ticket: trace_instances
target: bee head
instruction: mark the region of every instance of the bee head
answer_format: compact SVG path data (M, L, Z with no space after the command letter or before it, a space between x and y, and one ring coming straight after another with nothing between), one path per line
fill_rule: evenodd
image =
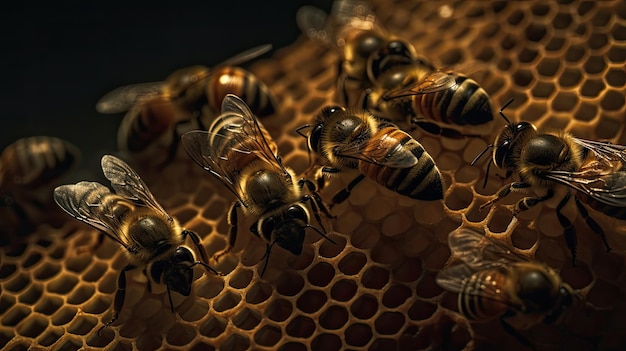
M501 169L507 169L513 167L515 160L519 157L518 153L521 148L520 140L525 140L526 136L536 132L536 128L533 124L526 122L520 122L512 124L508 124L497 137L494 143L493 161L496 166Z
M250 228L254 234L263 238L273 246L274 243L296 255L300 255L302 251L302 247L304 239L305 231L309 222L309 214L303 204L295 204L287 207L283 213L267 217L263 217Z
M164 281L168 288L185 296L189 296L193 279L193 271L191 268L194 261L194 257L189 249L185 247L178 247L170 258L170 267L163 272L164 276Z
M372 81L377 81L379 76L383 73L394 67L413 64L417 56L412 45L403 40L398 39L387 42L387 45L369 55L367 68L368 78Z

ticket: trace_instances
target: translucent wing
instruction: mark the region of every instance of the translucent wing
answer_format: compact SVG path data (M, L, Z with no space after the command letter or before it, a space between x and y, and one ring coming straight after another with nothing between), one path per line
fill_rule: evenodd
M129 248L127 244L128 241L125 235L119 228L121 227L120 214L125 213L124 209L129 209L134 206L131 204L124 204L125 200L112 194L108 188L96 182L88 182L84 181L76 184L64 185L55 188L53 195L55 201L63 210L76 219L94 227L102 231L114 240L127 249ZM117 197L112 199L111 196ZM107 201L103 201L106 197Z
M191 131L184 134L182 138L183 145L192 159L204 169L216 177L246 205L246 194L244 194L239 181L241 166L239 162L240 157L248 158L252 157L260 159L286 176L290 177L277 155L277 147L269 134L252 113L244 101L232 94L228 94L222 102L222 113L213 123L208 131Z
M456 85L456 79L454 75L440 71L436 71L429 74L422 80L401 88L395 89L388 92L383 95L383 99L387 100L423 94L429 94L448 89Z
M266 53L272 49L272 44L267 44L252 48L227 59L215 67L228 66L232 66L239 65L262 55Z
M626 168L624 167L626 158L626 146L581 139L574 138L575 142L593 152L597 159L585 165L579 170L575 172L559 171L553 171L548 173L546 177L569 187L607 205L617 207L626 207Z
M327 14L322 10L313 6L307 5L298 9L296 16L296 22L301 31L308 37L328 45L334 45L334 30L330 24Z
M331 11L331 15L336 22L341 25L364 30L370 30L375 28L376 17L371 7L367 2L358 0L339 0L334 2Z
M153 196L147 186L135 171L130 166L120 159L111 155L103 155L101 162L102 169L106 178L111 181L112 187L118 195L131 200L137 201L161 213L167 217L171 218Z
M418 142L411 138L408 134L402 133L403 136L411 139L400 141L387 133L380 137L372 138L366 142L358 143L347 143L337 146L334 151L339 156L361 160L370 163L395 168L407 168L415 166L418 162L418 158L410 151L417 147L421 147Z
M150 98L163 93L165 87L164 82L149 82L145 83L141 83L128 85L117 88L106 94L97 102L96 109L99 113L108 114L120 113L127 111L131 108L138 102L145 99Z

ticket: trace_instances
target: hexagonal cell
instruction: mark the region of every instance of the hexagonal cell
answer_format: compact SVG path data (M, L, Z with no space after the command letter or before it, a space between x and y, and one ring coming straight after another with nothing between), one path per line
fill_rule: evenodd
M213 303L213 307L216 311L221 312L231 309L238 305L241 300L241 295L235 293L228 290L227 292L218 297Z
M35 315L30 315L24 319L24 321L19 324L16 329L17 334L22 336L31 338L35 338L41 335L48 326L49 321L42 316L34 314Z
M19 274L14 276L8 281L3 283L3 289L10 292L14 293L18 293L26 288L30 284L30 280L28 276L24 274Z
M310 269L307 274L307 278L310 284L317 286L323 287L328 285L335 276L335 269L330 263L324 262L320 262Z
M599 79L595 79L587 78L580 88L579 92L581 96L593 98L599 96L602 91L606 88L605 84Z
M606 64L605 59L603 56L590 56L585 62L583 66L586 73L591 75L596 74L603 72L606 68Z
M622 126L622 121L616 120L606 118L598 121L598 123L595 128L595 132L596 136L599 140L609 140L617 136L617 134L620 130Z
M370 326L366 324L360 323L354 323L346 328L345 333L345 340L348 345L357 347L361 347L367 345L370 341L373 336L373 334Z
M590 48L593 50L601 50L606 47L609 43L609 39L607 35L602 33L593 33L589 39L588 43Z
M246 269L241 269L236 271L229 277L228 284L232 287L236 289L242 289L247 287L250 283L252 279L253 275L252 270Z
M328 236L336 243L334 243L328 240L323 241L319 248L319 253L322 257L331 258L338 256L344 249L347 242L344 236L336 235L337 234L332 234Z
M366 320L374 316L377 312L379 308L378 301L373 295L369 294L365 294L358 297L350 306L350 311L353 316L357 318Z
M339 301L347 301L353 298L356 293L358 288L357 284L354 280L346 279L341 279L334 284L331 289L331 296L334 300Z
M573 116L575 120L586 122L593 120L597 116L598 110L597 104L584 101L582 101L578 108L575 112Z
M526 38L530 41L535 42L539 42L546 37L547 31L547 29L545 25L540 23L530 23L526 28L524 33L525 33Z
M92 330L93 330L98 323L98 321L95 317L87 316L81 316L74 319L67 327L67 332L78 335L86 335Z
M347 322L349 318L348 312L344 306L338 305L332 305L325 309L321 314L319 318L319 323L323 328L333 330L339 329L343 327Z
M245 298L246 302L252 304L256 304L261 303L267 300L271 295L273 290L272 286L264 282L255 282L246 292Z
M287 334L293 337L302 338L306 338L312 335L316 327L316 323L310 317L304 316L297 316L289 322L285 328Z
M623 88L626 84L626 71L623 69L615 68L611 68L605 73L604 78L605 82L612 87L619 88Z
M41 298L43 290L42 286L39 284L31 284L18 296L18 301L27 305L33 305Z
M267 317L271 320L278 322L284 321L290 317L293 311L293 306L291 302L285 299L276 299L271 301L268 306L266 310Z
M564 56L565 61L570 62L578 62L582 61L585 56L587 51L585 46L580 44L572 44L568 49L565 54L565 58Z
M534 79L534 75L533 74L530 70L526 69L520 69L513 73L513 79L516 85L520 87L528 87L532 83Z
M280 294L286 296L293 296L300 292L304 285L304 281L303 277L292 272L285 272L280 278L276 285L276 291Z
M344 274L349 275L354 275L358 273L364 267L367 262L367 257L361 252L354 251L350 252L341 259L338 265L339 270Z
M472 191L468 188L464 187L458 187L458 186L447 192L446 196L445 203L448 208L453 211L463 210L469 206L473 200L474 195Z
M272 325L265 325L255 332L254 337L255 342L262 346L270 347L275 345L281 340L282 336L282 332L280 327Z
M321 333L315 337L311 343L311 351L337 351L342 349L342 341L338 335L325 333Z
M215 338L223 334L229 321L219 316L212 315L205 321L199 326L199 332L203 335L210 338Z
M619 92L611 89L604 92L602 99L600 103L601 108L607 111L617 111L623 108L625 104L625 97L624 92Z
M225 340L221 346L219 350L230 351L244 351L250 349L250 341L248 337L242 334L232 333Z
M393 335L399 332L405 324L405 314L398 312L382 312L376 319L374 325L375 325L375 329L379 334L386 335Z
M392 308L396 308L403 304L408 298L412 296L412 292L410 288L405 285L401 284L396 284L391 286L387 289L383 295L382 299L382 303L385 307Z
M420 299L416 299L408 310L407 315L411 320L418 321L426 320L432 317L437 309L437 305L431 302L425 301Z
M551 102L551 107L554 111L565 112L571 112L577 105L579 101L578 95L574 93L570 92L559 92Z
M383 288L387 284L389 280L389 274L388 270L378 266L371 266L363 273L361 279L361 283L364 287L378 290Z
M560 76L559 81L560 86L567 88L577 86L581 82L582 78L582 74L580 70L576 68L566 68Z
M547 77L552 77L556 76L559 71L561 67L561 63L559 59L546 57L541 60L538 64L536 68L537 72L542 76Z
M508 16L506 20L510 25L515 26L519 25L521 23L525 16L523 11L516 9Z
M327 297L326 293L320 290L305 290L296 302L296 307L302 311L306 313L312 314L320 310L327 301Z
M612 36L614 41L622 41L626 40L626 25L616 24L613 27L611 31Z
M261 321L262 317L260 311L256 310L246 307L243 308L233 316L231 320L235 326L241 329L246 330L251 330L255 328Z
M606 55L610 62L618 64L619 63L623 63L626 59L626 46L614 45L613 44Z

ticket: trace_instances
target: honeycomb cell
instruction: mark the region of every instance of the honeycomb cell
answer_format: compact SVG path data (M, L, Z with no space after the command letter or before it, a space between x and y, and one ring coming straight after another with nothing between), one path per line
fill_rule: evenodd
M0 268L0 279L5 280L9 277L14 273L16 272L17 268L17 266L13 264L3 264Z
M334 235L329 236L335 243L327 240L323 241L319 248L319 253L322 257L331 258L338 256L344 249L346 245L346 239L342 236Z
M473 199L473 195L472 191L468 188L462 187L456 187L451 191L446 194L446 206L451 210L456 211L464 209L468 207L471 203Z
M327 351L325 350L331 351L340 350L342 347L342 342L339 336L334 334L325 333L321 333L314 338L311 343L311 350L316 351Z
M281 340L282 336L282 332L279 326L272 325L265 325L258 330L254 335L254 341L258 344L262 346L270 347L275 345Z
M333 330L342 328L347 322L349 318L349 314L345 307L338 305L332 305L325 309L321 314L319 318L319 325L326 329Z
M241 310L233 316L232 321L235 326L241 329L246 330L251 330L255 328L261 321L262 317L260 312L246 307Z
M250 283L252 279L253 275L252 270L246 269L242 269L235 272L231 275L228 283L232 287L236 289L242 289L247 287Z
M227 292L217 298L213 303L213 307L216 311L221 312L231 309L238 305L241 300L241 295L237 294L233 292Z
M331 281L335 275L335 269L330 263L324 262L320 262L310 269L307 275L307 277L310 284L321 287L327 286Z
M199 330L200 334L210 338L214 338L222 335L226 328L228 321L222 317L218 316L212 315L205 321L200 325Z
M53 325L60 326L64 325L70 322L76 315L78 310L74 307L64 306L52 315L51 321Z
M15 276L8 281L4 283L3 284L3 289L10 292L14 293L18 293L23 290L29 285L30 281L30 280L27 275L22 274L20 274Z
M256 282L247 290L245 299L247 303L254 304L258 304L263 302L267 300L271 295L273 290L271 286L264 282Z
M560 86L565 88L574 87L580 84L583 78L580 70L575 68L566 68L560 76L559 81Z
M513 74L513 79L516 85L520 87L529 87L533 81L534 77L533 73L529 70L525 69L520 69Z
M302 343L294 342L288 342L280 347L278 350L281 351L304 351L308 350L307 346L303 345ZM316 339L318 343L316 345L319 349L323 349L323 347L327 346L324 341L326 341L324 337L319 337L321 338ZM341 342L339 339L339 346L341 346ZM320 340L318 339L324 339L320 343ZM336 344L332 344L330 345L336 346ZM327 334L322 334L322 336L323 336ZM321 344L322 346L319 345Z
M293 306L291 302L285 299L276 299L271 301L268 306L266 310L267 317L271 320L276 322L280 322L284 321L290 317L293 311Z
M332 287L331 292L331 296L334 300L342 302L351 300L355 295L357 291L358 287L356 282L352 280L348 279L341 279L336 282Z
M42 257L41 253L36 252L32 252L31 254L22 261L22 268L27 269L31 267L41 261Z
M610 48L607 54L607 58L613 63L623 63L626 59L626 46L622 46L616 45Z
M614 68L610 68L606 73L604 77L606 83L611 86L617 88L623 88L626 84L626 72L624 69Z
M538 23L530 23L528 27L526 28L525 33L526 37L529 41L536 42L540 42L547 34L547 29L544 24Z
M525 63L529 64L535 61L539 56L539 52L536 50L531 48L525 47L519 52L518 57L518 61L521 63Z
M597 116L598 111L598 107L595 103L591 103L584 101L582 101L578 108L575 112L573 116L576 120L587 122L590 121Z
M42 334L48 326L48 319L40 315L33 314L25 318L24 321L19 324L16 329L17 334L22 336L31 338L35 338Z
M545 58L539 62L536 68L539 75L546 77L551 77L555 76L559 72L561 67L561 63L559 59L553 58Z
M64 330L56 328L51 330L49 329L47 330L43 333L37 338L37 343L45 347L49 347L62 337L64 333ZM99 346L101 345L92 345L88 343L89 346ZM101 346L104 346L108 344L107 342L106 344L102 345Z
M367 262L367 258L364 253L359 252L355 251L349 253L341 259L338 265L339 270L344 274L349 275L354 275L360 272Z
M615 41L622 41L626 40L626 25L616 24L612 28L611 32L612 36Z
M559 92L554 98L551 103L551 107L554 111L563 112L571 112L577 105L579 101L578 95L572 92Z
M2 321L2 325L7 326L14 327L28 316L31 312L30 308L26 306L20 305L15 305L4 314L0 320Z
M373 336L373 334L370 326L366 324L360 323L354 323L349 326L345 331L345 340L348 345L357 347L361 347L367 345L370 341Z
M593 34L592 34L589 40L589 47L594 50L601 50L607 46L609 42L609 39L607 35L603 33L595 33Z
M364 271L361 278L361 283L364 287L377 290L382 288L388 283L389 279L389 272L383 268L378 266L373 266Z
M521 23L525 16L523 11L519 10L515 10L507 17L507 21L509 25L515 26L519 25Z
M426 320L430 318L434 314L437 309L437 305L420 299L416 299L411 306L407 311L407 315L411 320L418 321Z
M601 80L597 79L586 79L582 86L580 88L579 92L581 96L587 97L591 97L591 98L599 96L601 92L605 89L605 85Z
M68 327L67 332L77 335L86 335L98 324L98 320L96 318L84 316L79 317L81 318L76 318L72 320Z
M392 308L396 308L403 304L412 294L411 289L405 285L401 284L396 284L391 286L387 289L383 295L382 299L382 303L385 307Z
M287 334L293 337L302 338L306 338L312 335L316 327L316 323L311 318L304 316L295 316L287 325L285 329Z
M320 310L323 305L327 302L327 297L326 293L320 290L305 290L296 302L296 307L303 312L312 314Z
M555 84L551 82L539 82L532 88L531 92L532 96L536 98L549 98L556 90Z
M584 69L586 73L591 75L600 73L604 71L606 67L606 63L604 57L602 56L590 56L586 61L583 66Z
M377 313L379 305L377 299L373 295L369 294L363 294L356 299L350 306L350 311L353 316L357 318L366 320L372 317Z
M613 90L607 90L603 95L600 104L601 108L607 111L613 111L622 109L625 103L625 98L624 92L620 92Z
M33 284L29 286L19 295L18 300L20 302L27 305L34 305L41 297L43 292L43 288L38 284Z
M562 30L566 30L568 28L572 25L573 21L572 15L569 13L563 12L559 12L552 20L552 26L556 29Z
M233 333L228 336L224 341L221 346L220 350L231 351L242 351L250 349L250 341L248 337L244 335L240 334Z
M582 61L586 54L586 47L582 45L575 44L570 46L566 52L564 57L565 61L574 63Z
M286 296L293 296L300 292L304 285L304 279L299 275L292 273L288 273L281 276L281 279L277 282L276 287L276 291L280 294Z

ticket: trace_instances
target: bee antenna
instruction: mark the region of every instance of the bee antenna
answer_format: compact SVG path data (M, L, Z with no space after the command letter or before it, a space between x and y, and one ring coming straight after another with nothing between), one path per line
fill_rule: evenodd
M220 273L218 272L213 268L207 264L201 261L197 261L193 263L192 263L190 267L191 268L199 264L200 265L206 269L208 271L210 271L217 275L223 275L223 273Z
M489 170L490 172L490 166L492 165L493 161L494 160L490 159L488 164L487 167L485 177L483 184L483 189L485 188L488 180Z
M167 285L166 288L168 295L170 305L171 309L171 312L174 313L173 301L172 300L171 293L169 285Z
M296 132L301 136L305 138L308 138L308 135L304 134L301 130L311 128L311 125L309 124L305 124L301 126L297 128L296 127Z
M500 108L499 113L509 126L511 124L510 120L506 117L503 111L513 102L514 98L511 98Z
M337 245L337 243L329 237L323 232L316 227L309 224L307 224L302 227L304 228L310 228L317 232L319 234L324 238L334 244Z
M489 150L493 148L493 144L490 144L482 151L478 154L470 164L472 166L474 166L477 161Z
M276 241L275 241L270 244L267 244L266 247L266 251L262 258L265 261L260 275L262 278L267 268L269 262L269 258L271 250Z

